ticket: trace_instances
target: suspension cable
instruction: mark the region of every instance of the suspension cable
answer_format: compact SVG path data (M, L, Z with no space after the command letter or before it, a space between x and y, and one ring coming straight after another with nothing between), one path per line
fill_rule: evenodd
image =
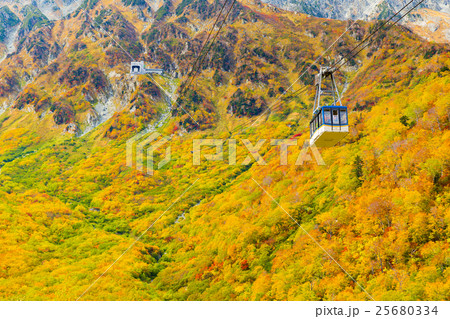
M361 52L361 51L367 47L367 45L363 47L355 53L352 57L348 58L352 52L353 52L370 39L374 34L379 32L383 27L397 16L409 5L415 0L411 0L392 16L378 27L369 35L360 42L357 46L352 49L346 57L342 57L339 61L332 65L338 70L346 63L351 59ZM279 99L279 102L272 106L271 110L275 110L282 105L285 101L294 97L307 91L308 87L307 85L303 85L303 86L296 90L296 91L285 97L284 101ZM391 24L384 29L388 30L391 28L422 3L426 0L420 0L416 5L398 19ZM252 122L252 119L242 124L232 130L233 133L238 130L242 127ZM345 59L347 59L347 62L345 62L339 66L338 65ZM254 121L253 124L257 122Z
M209 46L206 51L203 55L199 65L196 70L188 84L184 87L180 95L184 93L189 87L192 83L196 77L202 65L205 58L206 57L217 38L217 37L225 24L226 21L233 7L237 0L233 0L233 1L227 13L221 23L218 30Z
M362 51L371 43L369 42L354 54L350 57L349 56L354 50L360 46L361 45L359 45L352 50L351 51L346 57L341 58L338 62L333 65L337 69L339 69ZM422 3L426 0L420 0L418 3L407 12L398 19L384 29L386 31L390 29L401 20ZM377 28L377 32L385 25L386 25L388 21L392 20L392 18L398 15L409 3L401 9L390 19L379 28ZM368 39L372 37L375 33L374 31L368 38ZM339 65L343 60L344 62L343 64ZM359 43L363 45L363 42Z
M195 69L204 49L207 45L210 38L221 16L223 11L229 0L225 0L219 12L213 25L210 30L206 39L202 46L198 56L197 57L193 65L192 64L192 68L188 75L188 79L191 77L194 70ZM183 87L182 92L186 90Z

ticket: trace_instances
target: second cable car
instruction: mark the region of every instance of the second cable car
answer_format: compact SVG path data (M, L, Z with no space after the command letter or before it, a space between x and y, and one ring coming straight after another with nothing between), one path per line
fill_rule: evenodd
M319 73L315 77L316 92L312 119L310 122L310 144L319 147L330 147L335 145L348 134L349 130L348 123L348 114L347 107L342 106L340 95L335 82L334 73L337 69L326 67L321 67ZM333 103L322 103L322 97L324 96L332 97ZM327 88L323 89L324 81L328 79L330 80Z

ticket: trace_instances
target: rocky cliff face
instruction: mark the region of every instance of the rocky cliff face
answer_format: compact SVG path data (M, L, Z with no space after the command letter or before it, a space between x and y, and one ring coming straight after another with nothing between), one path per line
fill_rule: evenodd
M0 7L0 58L3 58L7 55L15 51L17 43L32 31L42 27L51 25L52 23L46 15L37 7L33 5L26 5L20 8L16 5L12 7L13 11L9 6L5 5L5 6ZM13 10L19 10L16 14Z
M388 17L391 13L396 12L411 1L409 0L323 0L265 0L263 1L290 11L297 11L320 17L344 20L349 19L382 19ZM427 0L419 7L443 12L450 13L450 0ZM413 2L417 3L418 1Z
M13 45L17 32L19 28L20 22L19 18L6 6L0 8L0 59L13 50Z
M20 23L19 19L8 7L4 6L5 7L0 7L0 42L4 43L8 36L9 31Z
M10 6L12 10L19 12L26 6L32 5L38 8L45 16L51 20L58 20L76 10L80 4L80 1L72 0L0 0L0 6Z
M419 9L405 19L405 24L413 31L425 39L429 41L433 41L439 43L450 43L450 14L448 13L435 11L428 9Z
M319 17L343 20L352 19L372 20L377 19L386 19L393 15L410 2L410 0L303 0L262 0L277 7L292 11L304 13ZM446 43L450 42L450 0L426 0L406 17L400 21L402 24L408 27L416 33L427 40L442 43ZM412 2L400 13L405 14L419 2L418 0Z
M308 0L264 0L262 1L290 11L296 11L306 13L314 16L344 20L349 19L365 19L384 18L392 12L399 10L403 5L407 4L410 0ZM57 20L75 11L82 1L69 0L0 0L0 7L6 5L10 6L12 10L16 9L18 13L24 6L31 5L35 6L51 20ZM450 14L450 0L426 0L420 7ZM125 5L151 7L154 12L158 10L165 1L161 0L153 0L149 1L139 0L124 0L117 2L121 2Z

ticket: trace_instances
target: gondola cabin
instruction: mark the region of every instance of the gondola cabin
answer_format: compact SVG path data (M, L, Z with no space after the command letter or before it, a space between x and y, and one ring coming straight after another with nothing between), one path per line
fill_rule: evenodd
M316 92L312 119L310 122L310 144L319 147L331 147L335 145L348 134L349 130L348 115L347 107L342 106L340 97L333 74L335 69L327 67L321 67L319 74L317 74L315 78ZM332 97L332 101L331 105L322 105L322 96L327 96ZM324 87L324 79L330 79L330 85Z
M348 123L347 107L341 106L333 106L322 106L316 111L310 123L310 145L314 144L318 147L331 147L335 145L348 134L349 130Z

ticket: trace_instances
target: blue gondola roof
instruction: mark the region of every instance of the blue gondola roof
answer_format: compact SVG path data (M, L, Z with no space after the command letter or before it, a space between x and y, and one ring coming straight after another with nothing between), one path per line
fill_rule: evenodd
M327 106L321 106L317 109L315 110L313 114L314 116L318 114L322 108L339 109L343 108L346 109L348 108L345 106L329 105L325 105Z

